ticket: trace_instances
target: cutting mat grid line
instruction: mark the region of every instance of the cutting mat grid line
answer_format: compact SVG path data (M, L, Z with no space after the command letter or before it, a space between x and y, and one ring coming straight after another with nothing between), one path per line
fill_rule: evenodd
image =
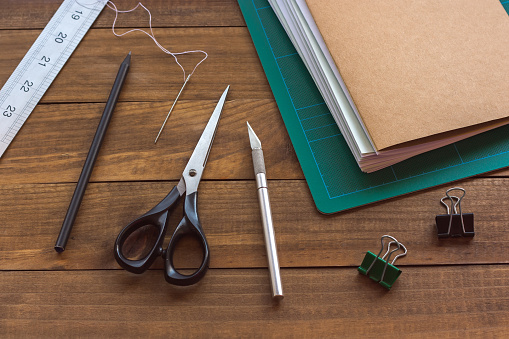
M378 185L372 185L352 191L351 189L332 195L330 190L334 191L334 186L326 183L322 170L327 163L317 163L316 156L320 151L322 144L312 147L311 143L323 141L329 138L338 138L340 142L343 139L339 129L324 101L298 54L288 38L284 43L280 42L284 38L277 34L278 29L283 29L278 27L271 28L272 25L279 26L279 21L275 20L275 14L270 6L266 6L262 1L261 7L256 8L258 16L275 60L277 64L295 111L297 115L308 144L313 155L316 165L324 183L329 199L346 195L387 184L398 180L395 170L391 168L391 172L393 176L392 180L387 180L386 175L387 170L377 173L378 175L382 174L383 179L383 183ZM310 100L320 102L309 104ZM262 19L269 15L273 18ZM277 51L283 54L284 55L277 55ZM272 30L275 34L270 34ZM298 68L294 66L300 64ZM282 60L284 57L289 59ZM299 92L305 92L305 95ZM333 144L328 147L334 147ZM302 98L300 102L298 98Z
M402 194L504 167L509 165L509 125L420 155L381 170L369 174L361 172L323 99L301 59L284 30L267 0L255 0L247 1L239 0L242 9L265 71L303 170L318 209L325 213L331 213ZM509 14L509 0L500 1Z
M301 96L289 87L288 80L292 81L302 85L298 88L307 92L312 91L316 92L313 99L318 100L322 99L316 87L312 89L306 87L314 87L311 77L306 71L302 74L283 77L288 93L296 111L301 111L307 109L311 109L323 105L321 108L325 113L317 112L303 119L301 117L302 113L297 113L307 140L310 143L336 137L341 140L342 136L324 101L303 107L296 107L294 97L306 97ZM270 12L266 15L275 15L270 6L263 6L257 9L260 20L275 59L282 75L287 71L291 71L295 72L296 69L304 70L304 64L300 67L288 67L279 60L288 57L295 56L296 60L286 61L286 63L297 63L302 62L296 51L292 53L281 56L276 56L272 42L276 39L270 39L265 25L263 25L262 17L259 12L264 9ZM448 147L453 147L460 162L456 164L454 159L447 157L453 164L449 165L443 164L440 169L431 170L421 173L408 176L398 176L395 168L391 165L390 170L394 176L394 181L405 180L426 174L435 172L441 169L457 166L465 163L455 143ZM330 186L326 184L327 192L330 198L347 195L392 183L393 181L389 181L378 185L374 185L354 191L346 192L331 196ZM307 125L313 124L315 127L306 127L303 121L307 121ZM447 148L443 154L451 155ZM316 156L317 151L311 148L312 152ZM319 172L321 167L318 162L317 165ZM495 156L506 152L489 155ZM473 161L489 158L483 157ZM303 77L307 77L310 79L299 79ZM322 117L322 121L316 121ZM284 46L283 50L289 47ZM305 100L309 100L308 96ZM367 174L371 176L374 174Z
M266 38L269 42L269 46L271 47L272 54L275 60L279 59L277 58L267 35L267 33L264 26L262 25ZM293 106L294 111L296 112L298 108L297 108L293 99L293 97L290 93L290 90L287 85L286 88L290 99ZM267 6L260 8L257 9L257 14L260 21L261 21L260 14L260 10L264 10L265 9L271 11L273 10L269 4L268 8ZM294 48L294 52L289 54L284 55L283 57L288 57L297 55L298 57L298 54ZM315 157L315 153L311 150L313 157L316 165L319 170L321 168L320 167ZM323 175L320 171L320 175L323 183L326 188L327 185L323 177ZM281 76L285 79L280 66L279 69ZM306 135L306 140L309 146L309 140ZM304 128L301 122L301 127L304 131ZM319 104L314 104L310 106L314 106ZM305 107L303 107L299 109L303 109ZM254 0L253 1L253 6L254 4ZM330 196L329 194L329 198L331 198ZM327 192L328 194L328 189ZM286 85L286 81L285 84Z

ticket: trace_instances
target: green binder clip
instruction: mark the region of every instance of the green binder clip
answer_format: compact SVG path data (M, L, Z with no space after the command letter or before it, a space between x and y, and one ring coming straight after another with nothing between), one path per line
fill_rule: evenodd
M367 252L361 266L357 268L360 273L365 275L377 282L389 290L397 279L401 273L401 270L394 266L395 261L400 257L406 255L407 251L406 247L396 239L394 237L387 235L383 235L381 238L381 243L382 247L380 251L376 256L370 251ZM388 244L387 252L381 257L380 256L384 249L384 238L393 239ZM391 255L400 250L404 253L399 254L389 263ZM391 246L396 244L396 246L391 252Z

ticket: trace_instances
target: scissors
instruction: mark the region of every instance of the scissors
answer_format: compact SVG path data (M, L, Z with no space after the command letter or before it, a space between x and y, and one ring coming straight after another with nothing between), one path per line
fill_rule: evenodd
M140 274L147 270L158 256L162 256L165 263L164 275L167 282L175 285L186 286L194 284L201 280L207 272L209 264L209 247L200 222L197 211L197 189L208 158L229 87L229 85L220 98L183 172L179 182L162 201L153 208L124 227L115 241L114 252L115 259L121 267L133 273ZM185 235L197 239L201 246L203 257L201 265L194 273L187 275L179 273L175 268L173 262L173 255L177 244ZM158 231L154 245L143 258L131 260L126 257L123 249L125 241L136 231L142 232L147 230L145 226L155 227ZM162 246L167 231L170 214L177 203L184 194L183 217L174 232L165 251Z

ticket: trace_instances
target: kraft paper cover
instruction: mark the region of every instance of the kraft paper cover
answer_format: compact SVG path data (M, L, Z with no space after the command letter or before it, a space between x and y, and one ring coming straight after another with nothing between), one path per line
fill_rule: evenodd
M509 18L499 0L308 0L307 4L368 131L378 150L441 133L509 116Z

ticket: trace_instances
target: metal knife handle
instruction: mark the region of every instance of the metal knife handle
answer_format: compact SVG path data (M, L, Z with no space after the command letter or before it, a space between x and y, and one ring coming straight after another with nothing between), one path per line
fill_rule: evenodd
M266 176L264 172L256 173L256 180L258 192L258 196L261 213L263 227L266 246L267 256L271 282L273 298L281 299L284 297L283 294L278 257L273 223L267 186ZM253 150L253 160L255 159Z
M266 173L265 168L263 153L262 149L257 148L252 150L252 155L254 170L255 175L257 175L260 173Z

